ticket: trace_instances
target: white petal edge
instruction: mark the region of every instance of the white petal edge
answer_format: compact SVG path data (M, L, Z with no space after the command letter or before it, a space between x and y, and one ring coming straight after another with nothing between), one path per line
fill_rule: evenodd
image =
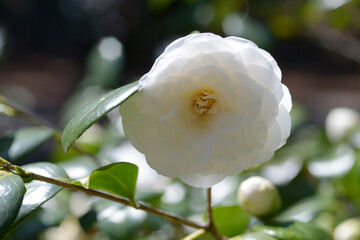
M280 104L284 106L288 112L290 112L292 108L292 101L290 93L288 88L283 83L282 85L282 89L284 93L283 97L280 103Z
M180 177L181 180L185 183L194 187L199 188L209 188L218 183L222 181L226 176L224 175L212 175L204 176L200 174L191 174L193 175L188 175Z

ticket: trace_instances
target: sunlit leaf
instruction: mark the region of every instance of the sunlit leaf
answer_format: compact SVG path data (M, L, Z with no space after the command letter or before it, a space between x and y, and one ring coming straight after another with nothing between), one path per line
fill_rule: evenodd
M105 166L93 171L89 178L88 187L105 191L121 196L128 198L132 201L134 201L134 198L138 173L138 167L134 164L123 162L119 162L121 163L116 163Z
M65 152L67 152L70 147L82 134L84 132L94 123L107 114L108 112L122 104L125 101L131 96L137 92L138 88L138 81L130 84L123 86L108 93L104 95L99 97L82 108L78 112L68 123L65 128L63 133L62 140L62 145Z
M331 211L336 209L336 203L333 199L329 198L312 196L296 203L281 213L276 217L276 220L282 222L295 221L295 220L304 222L308 222L312 220L317 214L323 211Z
M48 140L52 137L55 131L53 129L45 127L27 127L25 128L21 128L9 133L5 135L0 138L0 156L13 162L18 160L37 150L39 148Z
M228 237L232 237L239 234L243 233L243 232L246 228L250 218L243 210L240 206L226 206L222 207L215 207L213 210L213 215L215 224L218 229L220 233Z
M320 178L341 177L345 175L353 166L355 162L355 156L354 151L351 147L347 146L339 146L331 155L322 157L321 158L317 158L308 163L308 168L309 172L315 176Z
M105 232L113 238L111 239L135 239L131 237L138 232L140 226L146 219L147 215L144 211L125 206L121 204L107 200L101 199L95 203L94 209L97 215L97 228Z
M182 240L211 240L215 240L214 236L211 233L207 232L203 229L197 229L199 230L195 231L192 233L183 238Z
M98 86L90 86L86 87L84 86L83 88L79 89L70 96L66 101L63 106L63 109L60 118L60 124L61 126L65 126L68 121L69 121L78 113L79 109L95 99L105 94L106 92L105 90Z
M277 240L277 239L271 236L264 233L259 232L257 233L248 233L241 236L241 237L229 239L232 240Z
M62 188L62 187L44 182L40 181L34 181L25 184L26 189L26 193L23 200L22 205L19 212L17 217L12 227L12 229L16 228L20 224L28 217L38 208L58 193ZM44 176L53 178L57 178L68 179L68 177L64 170L54 164L46 162L40 162L22 166L22 168L28 171Z
M64 162L60 162L58 165L63 168L70 178L71 179L78 179L83 178L89 176L92 172L93 171L99 167L97 163L94 162L94 159L92 159L88 156L78 156L80 157L75 157Z
M89 176L81 178L80 178L73 181L70 183L73 185L85 188L89 188L88 187Z
M11 117L16 115L16 111L11 107L10 107L7 105L0 102L0 114L3 114L7 116ZM1 97L0 95L0 99L1 101Z
M318 239L325 240L330 240L333 238L329 234L322 229L310 223L295 222L295 223L287 227L281 227L259 226L254 226L253 228L255 231L264 233L272 236L280 240L320 240Z
M16 217L20 209L25 192L25 189L23 181L20 177L16 175L0 169L0 239L2 239L9 229Z

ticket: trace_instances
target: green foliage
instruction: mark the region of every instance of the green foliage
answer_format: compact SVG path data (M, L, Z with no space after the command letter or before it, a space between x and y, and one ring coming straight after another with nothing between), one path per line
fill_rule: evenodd
M43 204L56 195L62 188L58 186L40 181L34 181L25 184L26 192L19 212L12 226L10 231L12 231L16 228L32 214L37 209ZM40 174L47 177L56 178L67 179L68 177L64 170L54 164L46 162L40 162L21 166L27 171L35 173Z
M55 131L52 129L45 127L27 127L25 128L20 128L14 131L8 133L4 135L0 139L0 156L12 162L18 161L20 159L32 153L38 149L48 140L54 135Z
M132 159L132 153L126 153L119 157L117 150L125 140L121 129L121 120L110 113L107 120L95 123L138 91L137 81L104 94L108 89L116 87L122 78L126 58L140 64L126 72L127 76L140 75L146 61L160 52L159 44L197 29L201 32L213 32L224 36L233 35L249 38L260 46L274 50L280 56L283 49L294 51L293 44L297 47L308 41L314 49L319 44L322 55L335 42L342 46L342 36L350 37L360 29L359 0L348 0L335 7L328 6L332 1L262 1L214 0L209 1L191 0L147 0L142 3L147 16L118 17L110 15L106 22L130 21L138 33L126 35L129 29L120 29L116 36L122 35L123 43L112 37L105 37L95 44L87 54L82 78L75 91L66 101L60 115L60 126L67 122L62 138L62 145L52 140L50 157L42 153L40 160L54 163L43 162L23 166L25 170L53 178L71 179L73 185L99 190L113 195L127 198L136 206L135 199L151 206L191 219L201 219L206 211L206 200L202 190L190 188L175 180L164 187L156 177L145 187L140 184L141 168L129 163L114 163L120 160ZM337 224L347 218L360 216L360 179L359 140L355 141L359 132L353 131L348 138L338 142L329 141L324 126L310 124L305 106L295 103L291 111L292 125L292 134L285 146L277 152L272 161L277 170L284 170L266 176L276 184L282 197L282 208L280 212L264 222L247 215L237 204L236 185L249 176L256 175L264 176L269 164L257 166L233 177L235 184L223 186L218 196L213 197L214 203L213 213L216 226L221 233L233 240L294 240L331 239L330 234ZM129 240L180 239L190 239L197 234L202 233L195 239L204 240L215 240L212 235L201 230L189 235L189 230L180 225L137 209L96 197L80 195L68 190L59 192L61 187L38 181L33 181L24 184L24 178L0 169L0 239L5 236L12 240L27 239L44 239L50 231L68 232L67 224L80 233L77 239L102 240L125 239ZM31 156L54 136L55 130L44 127L26 127L10 131L0 136L0 156L12 162L23 160L30 162L37 160ZM16 117L22 117L20 113L0 98L0 129L8 129L6 124ZM89 144L79 141L77 146L91 155L70 147L92 125L102 130L93 134L96 139ZM72 5L67 0L61 7L71 6L66 13L80 21L84 16L75 14L80 5ZM98 14L108 12L106 4L96 11L94 6L85 4L86 11ZM183 194L179 201L167 201L170 195L177 196ZM138 28L140 22L146 22L146 28ZM134 49L142 54L134 57ZM156 44L157 50L147 51ZM119 49L116 55L111 46ZM104 42L108 45L104 55ZM296 167L286 164L296 162ZM332 38L334 32L339 39ZM290 65L296 60L290 59ZM99 22L96 28L103 25ZM295 62L302 66L303 62ZM68 29L72 32L83 33Z
M97 201L94 207L94 210L97 216L98 220L96 224L98 228L105 232L114 239L135 239L136 232L140 229L146 219L146 213L140 210L138 210L128 207L123 206L123 205L106 200Z
M96 86L105 89L114 88L119 80L123 70L125 57L123 46L121 42L114 37L104 37L91 49L87 58L85 70L85 75L81 85L82 88L89 86Z
M213 215L215 224L218 229L220 233L228 237L232 237L239 234L243 233L246 228L250 218L243 210L240 206L226 206L224 207L217 207L213 208Z
M236 238L232 238L231 240L277 240L277 239L271 236L264 233L259 232L255 232L253 233L249 233L245 234L240 237Z
M332 238L329 234L320 228L314 225L309 223L295 222L295 223L287 227L276 227L262 226L258 226L254 227L255 231L264 233L274 237L280 240L320 240L318 239L327 240L331 240Z
M69 122L66 126L63 133L62 138L62 143L63 149L67 152L70 147L75 141L78 138L93 124L108 113L110 111L122 104L126 99L130 97L137 92L138 84L139 83L135 82L111 91L104 95L99 97L82 108L80 110Z
M105 191L110 192L114 194L128 198L132 201L135 206L135 198L134 200L135 194L136 184L138 173L138 166L128 163L122 162L108 165L100 168L93 171L89 177L88 182L88 187Z
M335 211L337 208L337 203L331 198L315 196L312 196L297 202L291 206L281 213L277 215L275 219L276 221L285 222L296 221L294 220L308 221L314 218L318 213L326 211Z
M0 217L0 238L1 240L10 228L16 218L22 204L23 199L25 192L25 188L22 179L18 176L9 172L0 169Z

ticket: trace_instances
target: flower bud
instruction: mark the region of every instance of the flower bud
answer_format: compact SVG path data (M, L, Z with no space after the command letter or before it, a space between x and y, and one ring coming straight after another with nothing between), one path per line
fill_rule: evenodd
M333 235L334 240L356 240L360 239L360 220L356 218L352 218L344 221L337 225L334 230Z
M262 177L258 176L254 176L247 179L240 184L237 195L239 204L242 206L245 212L256 217L261 218L269 216L276 212L280 207L281 203L281 199L277 189L270 181Z
M326 118L325 125L326 132L330 140L331 140L335 142L342 140L348 135L350 131L356 127L360 122L360 114L356 111L352 109L348 108L336 108L331 110L328 114Z

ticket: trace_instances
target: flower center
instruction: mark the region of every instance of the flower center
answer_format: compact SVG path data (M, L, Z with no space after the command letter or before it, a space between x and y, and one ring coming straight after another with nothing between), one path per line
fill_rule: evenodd
M200 89L193 97L193 105L195 112L201 115L209 113L215 113L217 109L214 106L214 105L217 101L217 97L212 89Z

